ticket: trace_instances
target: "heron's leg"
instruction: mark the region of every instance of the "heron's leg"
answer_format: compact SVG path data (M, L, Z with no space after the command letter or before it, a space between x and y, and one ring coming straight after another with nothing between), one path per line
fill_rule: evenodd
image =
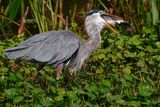
M58 65L57 64L55 71L56 69L56 79L59 80L61 76L63 68L63 63Z
M39 64L39 65L35 73L36 77L38 74L38 77L40 73L39 72L46 64L44 62L43 64Z
M47 64L39 64L38 69L37 67L37 71L39 71Z
M85 64L85 62L82 66L82 67L85 71L88 67L88 64Z

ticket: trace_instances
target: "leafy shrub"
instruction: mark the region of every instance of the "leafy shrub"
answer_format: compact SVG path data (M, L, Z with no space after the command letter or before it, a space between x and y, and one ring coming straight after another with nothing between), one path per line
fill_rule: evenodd
M160 99L159 95L160 91L160 83L159 79L160 75L159 71L160 69L160 43L158 39L158 36L155 30L143 27L143 33L134 35L129 32L125 32L118 36L113 33L109 33L105 31L102 34L102 43L100 48L92 55L85 68L80 72L75 81L75 82L70 85L70 87L65 87L63 80L56 81L53 74L53 68L48 66L45 67L40 73L44 76L40 78L34 77L34 72L37 65L32 63L28 63L21 61L10 61L4 56L3 52L6 47L13 47L12 44L18 44L24 39L17 39L15 43L11 40L5 41L0 42L0 83L0 97L0 106L19 106L26 107L33 106L37 107L46 106L78 106L96 107L103 106L135 106L133 107L142 106L160 106Z

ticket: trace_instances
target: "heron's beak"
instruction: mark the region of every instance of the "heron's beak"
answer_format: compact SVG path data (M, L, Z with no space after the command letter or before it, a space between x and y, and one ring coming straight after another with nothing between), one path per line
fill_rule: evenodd
M105 22L106 26L106 28L110 29L112 31L116 34L119 35L119 32L114 29L115 28L111 26L113 25L108 24L110 23Z
M128 23L120 17L115 15L109 14L104 12L101 14L101 18L102 17L107 28L114 32L115 34L119 35L119 32L114 29L114 28L116 24L122 24L127 28L125 29L131 30L134 28Z
M104 23L105 23L107 28L114 32L115 34L119 35L119 32L114 29L114 27L117 22L119 24L125 21L121 18L117 16L109 14L104 12L104 13L101 14L102 19L103 17Z

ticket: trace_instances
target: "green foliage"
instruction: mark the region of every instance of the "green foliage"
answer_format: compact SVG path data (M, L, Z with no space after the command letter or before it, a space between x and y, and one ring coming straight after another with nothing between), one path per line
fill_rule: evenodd
M3 52L6 47L9 47L13 44L20 44L18 43L14 43L12 40L8 41L1 41L0 56L1 59L0 64L0 92L0 106L39 106L44 106L48 107L53 106L74 106L78 107L83 106L91 107L108 106L132 106L136 107L141 106L160 106L160 98L158 94L160 93L160 83L159 79L160 75L159 68L160 70L160 54L158 36L154 29L143 28L143 34L139 34L133 35L128 32L123 32L120 36L116 36L115 34L104 31L102 34L102 42L101 46L91 57L85 70L80 72L75 81L70 86L70 88L65 87L63 80L56 81L54 76L52 73L53 68L48 66L41 70L42 77L38 78L34 77L34 73L36 66L35 64L28 64L22 61L18 62L10 61L4 56Z

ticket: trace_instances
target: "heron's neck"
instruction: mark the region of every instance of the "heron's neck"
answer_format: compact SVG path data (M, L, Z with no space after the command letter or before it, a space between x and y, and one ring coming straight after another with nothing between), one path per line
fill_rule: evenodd
M87 42L83 45L82 44L75 59L72 61L71 62L72 67L72 71L76 71L81 68L81 67L84 62L92 53L93 52L97 49L100 43L101 38L100 33L101 32L97 29L92 29L89 31L88 29L87 32L89 37Z
M85 48L87 48L89 53L91 54L93 52L97 49L101 41L100 31L97 29L92 29L92 32L88 32L88 36L89 36L88 40L85 44Z

